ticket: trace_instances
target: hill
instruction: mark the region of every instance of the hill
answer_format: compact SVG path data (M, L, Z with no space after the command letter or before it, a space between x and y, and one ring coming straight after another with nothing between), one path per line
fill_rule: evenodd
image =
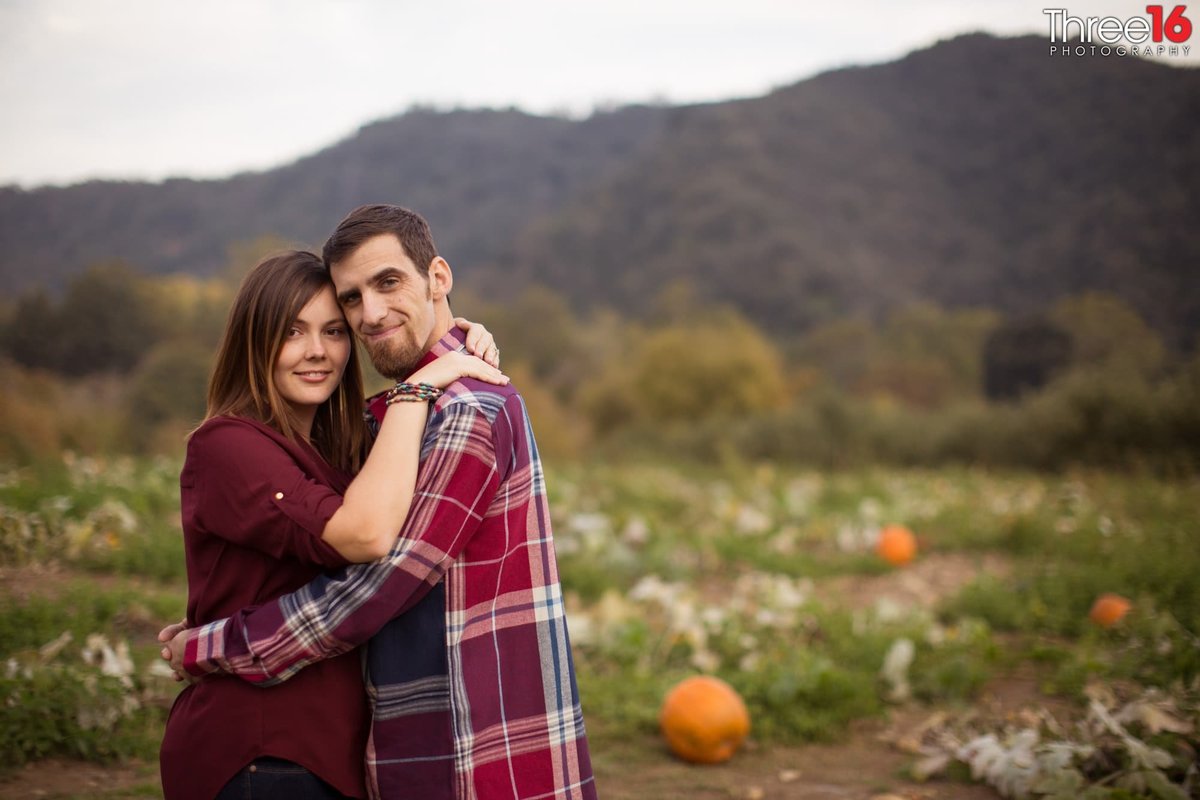
M976 34L945 42L891 64L831 72L754 100L673 110L665 135L633 164L559 213L528 228L500 262L582 300L600 298L624 307L646 308L663 284L688 279L705 295L726 299L780 328L801 328L845 313L873 315L920 298L951 306L987 306L1013 313L1026 313L1062 296L1095 289L1120 295L1179 346L1200 328L1200 75L1135 59L1049 59L1038 37L1004 40Z
M0 188L0 288L8 292L32 286L60 287L68 277L94 262L123 259L156 274L176 271L209 274L224 264L229 244L269 234L306 246L319 247L338 220L354 206L367 202L400 202L420 210L432 223L442 250L467 264L483 258L528 218L549 214L584 185L598 180L615 164L627 162L658 129L662 110L629 106L580 121L532 116L514 110L434 112L422 109L363 127L356 135L316 154L272 171L240 174L224 180L171 179L161 183L95 181L64 188Z
M833 71L754 99L681 107L629 107L574 121L506 111L414 112L367 126L346 141L283 168L216 181L171 180L160 184L96 182L66 188L0 189L0 285L7 293L35 285L56 286L91 262L121 257L152 271L210 272L222 263L227 245L265 233L317 245L342 213L358 203L383 200L408 204L429 216L442 250L460 273L502 295L536 282L549 285L583 306L602 304L645 313L664 286L686 280L700 297L727 300L785 332L848 314L876 315L920 298L951 306L988 306L1019 315L1065 296L1095 289L1120 295L1180 348L1200 330L1200 89L1200 73L1130 58L1050 58L1041 37L1008 39L969 34L887 64Z

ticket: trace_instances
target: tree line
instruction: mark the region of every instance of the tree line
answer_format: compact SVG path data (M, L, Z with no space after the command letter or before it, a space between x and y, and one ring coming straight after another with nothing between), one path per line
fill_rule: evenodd
M561 294L537 285L502 303L460 287L453 298L455 311L487 323L502 344L508 370L531 406L543 450L563 458L629 454L681 458L771 458L837 467L879 462L914 464L973 463L1053 469L1081 464L1192 473L1200 463L1200 358L1172 353L1139 315L1117 297L1094 293L1068 297L1034 314L1007 317L991 309L945 309L931 303L911 304L878 319L843 317L801 332L770 335L768 323L699 298L687 282L676 282L660 291L648 316L630 317L611 307L576 313ZM206 380L228 307L241 275L271 243L261 241L235 249L218 277L147 276L125 263L98 264L75 277L58 299L34 289L0 308L0 364L7 386L0 404L0 460L26 462L65 448L96 452L181 453L183 436L203 415Z

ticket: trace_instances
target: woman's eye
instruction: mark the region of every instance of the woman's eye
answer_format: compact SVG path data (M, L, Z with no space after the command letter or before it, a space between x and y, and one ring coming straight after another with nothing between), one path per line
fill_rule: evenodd
M335 337L339 337L345 334L344 329L340 328L332 328L327 330L327 335Z

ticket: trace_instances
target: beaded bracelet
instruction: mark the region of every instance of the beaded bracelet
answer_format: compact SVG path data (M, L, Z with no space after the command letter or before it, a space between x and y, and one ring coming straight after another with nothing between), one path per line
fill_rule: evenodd
M442 389L437 388L428 383L421 383L415 384L404 382L398 382L393 388L388 391L385 397L385 404L390 405L396 402L422 402L436 400L444 393Z

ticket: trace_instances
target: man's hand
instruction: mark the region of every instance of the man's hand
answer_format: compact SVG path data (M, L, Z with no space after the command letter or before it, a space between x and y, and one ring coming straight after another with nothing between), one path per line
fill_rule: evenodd
M160 642L166 643L160 652L161 657L169 663L173 672L175 681L185 681L191 684L199 680L187 673L182 666L187 627L185 619L177 623L171 624L161 630L157 637Z

